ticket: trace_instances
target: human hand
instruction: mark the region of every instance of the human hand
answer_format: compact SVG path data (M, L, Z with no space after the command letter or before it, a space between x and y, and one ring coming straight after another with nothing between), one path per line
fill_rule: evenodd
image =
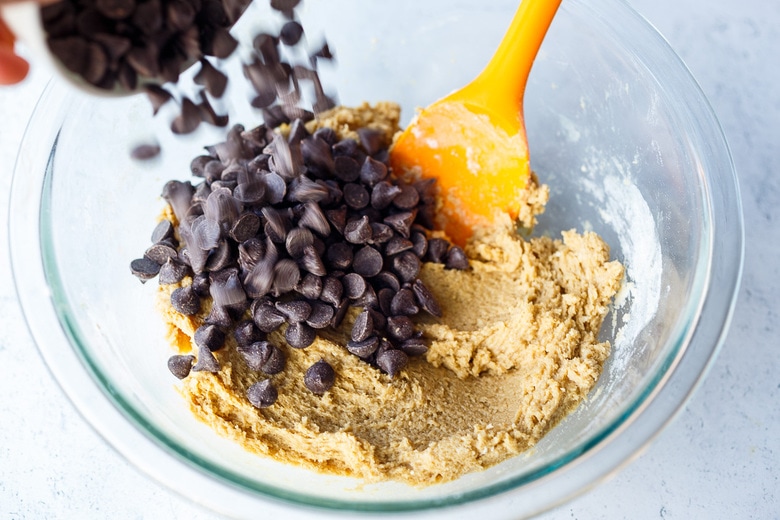
M0 85L8 85L17 83L21 81L26 77L29 70L29 64L14 52L15 36L0 17Z

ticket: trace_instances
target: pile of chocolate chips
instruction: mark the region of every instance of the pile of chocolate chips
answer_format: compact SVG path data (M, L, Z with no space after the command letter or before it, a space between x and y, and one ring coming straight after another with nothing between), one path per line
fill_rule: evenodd
M407 364L409 356L423 355L428 348L413 320L421 312L440 317L441 309L418 275L423 261L442 263L449 269L468 269L468 262L462 249L441 238L430 238L435 208L435 181L423 180L408 184L393 176L387 165L388 151L383 134L367 127L357 131L360 141L338 138L331 128L320 128L310 135L301 118L291 123L287 137L265 125L246 131L238 124L230 130L226 141L207 148L208 154L195 158L191 164L192 174L205 179L198 184L170 180L162 192L179 222L177 242L173 224L165 219L156 227L147 253L131 263L132 272L144 282L159 274L160 284L178 283L190 275L193 283L173 290L170 303L177 311L189 316L201 312L201 299L211 297L213 304L205 322L194 334L199 356L175 356L169 361L169 369L181 379L192 370L216 372L221 368L213 352L224 348L227 333L235 337L238 350L250 368L271 376L285 369L284 350L268 341L267 334L283 327L286 341L292 349L309 347L320 329L339 328L349 307L361 308L344 349L392 377ZM308 370L303 382L315 394L326 392L334 382L333 368L322 360ZM278 394L269 376L249 389L247 397L258 408L272 405Z

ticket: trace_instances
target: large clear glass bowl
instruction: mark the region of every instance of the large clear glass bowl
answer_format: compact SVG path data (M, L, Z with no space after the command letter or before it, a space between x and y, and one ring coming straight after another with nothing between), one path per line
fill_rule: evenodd
M674 414L703 376L728 327L740 278L743 246L742 214L734 169L724 137L705 98L680 60L650 25L620 0L565 0L535 63L524 101L533 168L551 188L551 199L535 233L556 235L569 228L598 231L627 268L626 283L603 327L602 338L612 341L613 352L596 387L587 400L528 453L452 482L416 490L396 483L364 484L351 479L323 475L252 456L193 419L165 366L170 351L153 304L154 282L143 286L129 273L128 264L148 246L150 231L163 204L158 195L166 179L188 177L188 161L220 135L205 129L185 140L163 135L164 156L150 164L137 164L127 157L130 144L159 130L165 123L152 118L145 98L106 100L86 98L55 82L47 88L35 112L21 148L13 183L9 232L15 283L30 329L53 374L88 421L127 458L171 488L218 511L237 517L257 517L262 512L283 514L285 518L313 515L341 517L344 510L365 514L380 511L420 518L445 514L451 518L528 516L558 504L609 475L637 454ZM466 2L401 0L393 3L307 0L302 13L311 44L325 31L339 65L322 73L344 104L383 100L400 101L407 122L417 108L472 79L491 54L516 7L516 1ZM258 27L253 9L239 31ZM245 124L257 122L257 115L246 110Z

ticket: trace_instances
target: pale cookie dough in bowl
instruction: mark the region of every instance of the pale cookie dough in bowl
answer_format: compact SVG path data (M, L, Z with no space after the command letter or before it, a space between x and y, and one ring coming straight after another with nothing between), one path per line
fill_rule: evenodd
M141 286L128 272L128 262L148 246L150 232L165 203L156 196L169 178L187 179L189 162L204 146L225 138L204 128L186 140L162 136L163 154L151 163L139 164L129 159L128 148L156 127L145 99L114 101L86 99L54 84L47 89L32 120L16 166L11 204L10 241L14 277L28 324L52 372L87 420L131 462L177 492L228 516L249 517L276 512L285 518L382 512L420 518L444 515L455 518L528 516L551 507L588 488L637 455L675 413L702 377L728 326L741 268L742 226L738 189L728 150L713 113L684 66L649 25L620 1L564 2L532 72L525 103L532 167L551 193L531 237L551 242L572 229L579 234L564 236L568 248L584 247L575 237L598 233L609 247L609 257L626 267L621 287L593 344L610 344L603 372L578 407L531 448L488 468L421 488L411 477L379 482L359 470L350 477L322 473L249 453L231 438L223 437L194 417L182 399L182 388L165 366L171 353L164 324L155 308L156 282ZM487 10L473 3L399 3L393 7L353 2L311 2L300 11L310 39L324 32L338 57L337 67L323 71L323 81L334 86L343 105L393 100L402 106L402 125L408 122L415 108L470 80L491 53L516 2L499 2ZM434 343L428 357L437 370L464 374L505 370L518 386L527 381L516 369L524 360L460 352ZM478 298L515 316L525 312L515 296L499 304L494 286ZM452 334L433 321L425 334L443 339ZM497 400L510 393L501 386L489 394ZM257 115L247 110L246 127L257 123ZM485 394L479 398L488 411L493 404ZM473 253L490 257L490 246ZM369 436L374 423L360 424ZM458 337L457 346L469 345L468 338Z

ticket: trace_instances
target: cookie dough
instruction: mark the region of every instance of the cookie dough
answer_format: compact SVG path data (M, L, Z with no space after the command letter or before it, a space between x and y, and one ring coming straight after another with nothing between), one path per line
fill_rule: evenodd
M507 216L496 228L478 231L466 248L471 267L466 271L446 270L442 264L424 263L420 277L442 307L443 318L419 318L418 325L431 347L424 358L415 358L393 379L351 354L344 348L357 313L353 308L338 331L324 329L312 345L302 350L286 347L282 329L269 335L270 341L283 348L288 360L283 372L272 377L279 394L277 402L264 410L253 407L245 398L247 389L265 376L248 369L229 337L227 346L215 353L223 369L219 373L193 372L181 384L181 392L195 415L218 432L256 453L321 471L375 481L391 479L419 486L455 479L468 472L484 469L530 448L584 399L597 381L611 345L597 340L600 327L623 276L623 266L609 259L609 247L594 233L563 232L560 239L542 237L524 240ZM331 126L343 137L364 126L382 128L389 140L398 128L397 105L382 104L349 110L338 107L311 125ZM187 277L179 284L160 286L159 307L170 333L170 340L179 352L197 354L191 337L210 309L188 318L170 307L170 292L191 282ZM322 358L337 372L334 386L320 397L304 387L304 371ZM522 223L530 227L546 201L548 191L533 178Z

